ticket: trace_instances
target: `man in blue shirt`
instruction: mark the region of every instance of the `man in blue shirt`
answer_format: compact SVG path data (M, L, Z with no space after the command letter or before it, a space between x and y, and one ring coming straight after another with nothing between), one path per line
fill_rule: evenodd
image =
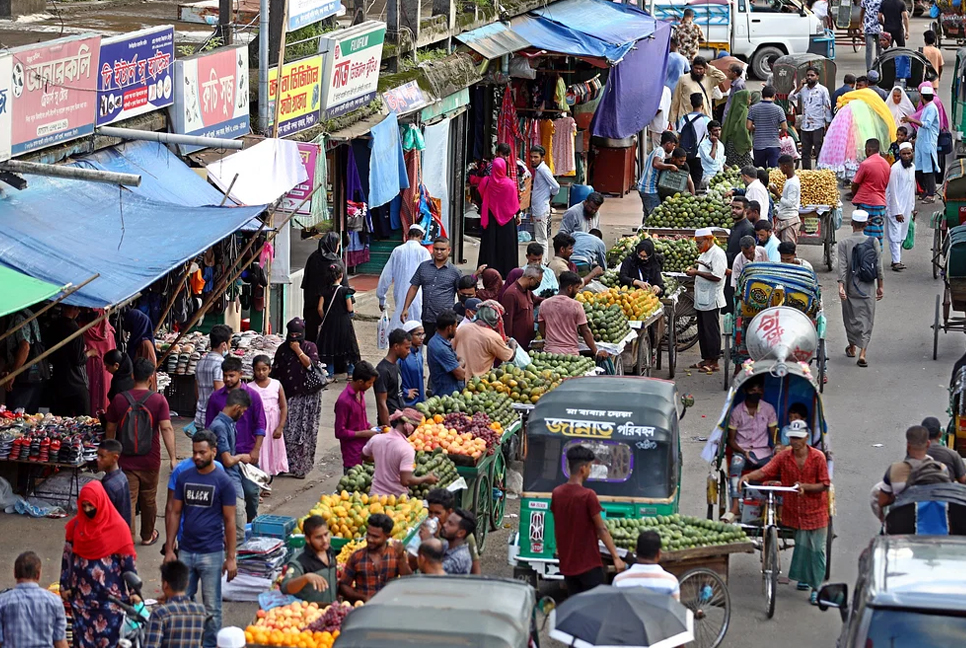
M781 261L779 250L780 240L773 234L773 227L771 221L761 219L755 225L755 231L759 242L759 246L765 249L768 256L769 261L777 263Z
M430 374L430 384L434 395L444 396L463 389L466 375L465 368L461 366L452 345L452 340L455 335L457 326L455 312L448 310L439 314L437 318L437 335L432 338L428 345L428 362Z
M97 470L105 473L101 481L109 499L123 519L130 525L131 521L131 500L129 484L127 477L119 466L118 461L123 448L121 442L115 439L105 439L100 444L97 451Z
M246 453L237 453L237 436L236 423L245 413L251 405L251 398L246 390L236 389L229 393L225 407L215 418L208 427L215 436L217 445L217 455L235 489L238 501L236 505L235 516L236 535L239 543L244 542L245 534L245 493L243 483L245 479L239 466L240 463L253 464L251 455Z
M209 616L206 620L202 644L203 648L215 648L217 632L221 626L222 614L221 579L224 572L230 582L237 574L236 551L236 535L231 529L240 497L236 486L225 472L217 470L214 461L220 444L211 430L202 430L192 437L194 466L180 474L175 485L173 505L166 516L166 537L175 538L181 526L180 559L188 568L190 572L186 595L192 600L200 584L205 610ZM236 390L229 396L228 411L239 416L244 411L243 402L247 392ZM179 560L170 541L166 548L164 563ZM235 465L240 457L230 457Z
M669 52L667 61L665 85L673 92L681 76L690 72L690 65L686 57L678 52L678 42L676 37L671 37L669 45Z
M602 232L596 228L586 232L575 232L571 234L574 240L573 251L570 258L578 268L578 270L585 269L589 270L595 267L606 269L606 247L602 239Z
M165 510L165 520L172 509L174 500L174 492L176 488L177 478L184 472L195 465L192 458L187 458L180 462L171 473L167 485L167 494ZM216 469L224 471L224 468L220 462L216 460L215 463ZM182 532L180 526L180 520L177 538L180 542ZM166 554L167 542L162 548L162 555Z
M67 648L65 611L63 603L57 596L39 587L42 563L36 553L29 551L18 555L14 565L14 575L17 582L15 587L0 594L0 644L6 648L14 648L40 646L59 648Z

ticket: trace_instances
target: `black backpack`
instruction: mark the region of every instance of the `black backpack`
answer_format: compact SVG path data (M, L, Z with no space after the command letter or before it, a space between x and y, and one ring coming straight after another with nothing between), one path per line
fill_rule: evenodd
M701 114L696 114L692 119L685 118L685 123L681 131L679 143L680 147L684 149L689 157L693 157L697 156L699 143L695 127L693 123L704 116Z
M128 456L143 456L150 453L154 436L154 422L152 414L145 404L146 402L155 392L149 390L140 398L136 401L129 390L122 393L128 402L128 408L119 422L117 436L122 445L122 454Z
M871 283L878 279L878 254L875 248L875 239L868 237L865 240L856 245L852 252L851 263L851 271L854 278L863 283Z

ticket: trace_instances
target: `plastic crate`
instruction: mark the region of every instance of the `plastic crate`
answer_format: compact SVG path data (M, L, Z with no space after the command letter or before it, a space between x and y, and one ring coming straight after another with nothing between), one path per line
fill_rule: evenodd
M681 170L679 171L665 171L660 174L657 186L658 189L668 193L679 193L687 191L687 182L690 174L686 171Z
M283 539L287 539L296 528L296 519L292 517L269 515L258 515L252 522L252 535L258 537L273 537Z

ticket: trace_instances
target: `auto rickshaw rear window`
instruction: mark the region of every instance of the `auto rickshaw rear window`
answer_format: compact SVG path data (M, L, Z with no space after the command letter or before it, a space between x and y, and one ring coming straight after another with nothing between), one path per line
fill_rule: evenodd
M632 449L625 443L614 441L579 441L573 440L564 445L561 455L561 464L563 473L568 480L571 476L565 455L569 449L580 444L594 452L596 459L591 466L588 482L604 482L619 483L627 481L633 472L633 456Z

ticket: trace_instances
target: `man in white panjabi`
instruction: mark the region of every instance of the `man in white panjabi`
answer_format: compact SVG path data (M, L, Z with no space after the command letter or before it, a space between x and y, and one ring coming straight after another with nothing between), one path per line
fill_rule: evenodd
M404 327L400 317L413 276L418 266L423 262L431 259L430 253L421 243L426 233L420 225L412 224L409 229L407 241L393 250L388 261L381 274L377 287L377 294L380 310L385 310L387 293L392 285L395 308L390 320L389 331ZM420 321L422 307L421 288L410 306L409 319Z
M892 165L886 192L886 226L892 260L891 269L898 272L907 268L901 261L902 245L908 233L909 225L915 214L916 185L913 144L904 141L899 148L899 159Z

